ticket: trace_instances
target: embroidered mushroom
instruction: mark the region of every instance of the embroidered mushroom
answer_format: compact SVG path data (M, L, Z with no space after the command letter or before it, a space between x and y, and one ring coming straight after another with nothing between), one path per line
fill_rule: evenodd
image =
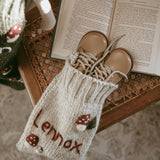
M90 121L90 114L86 114L88 115L84 115L80 116L76 122L77 126L76 125L77 130L83 132L86 128L88 125Z
M27 135L26 140L28 143L29 144L33 147L37 146L37 145L39 141L39 137L33 134L32 134L28 136Z
M7 37L7 41L8 43L12 43L16 41L19 37L20 34L22 30L22 26L19 24L17 24L12 27L11 28L7 34L6 37Z

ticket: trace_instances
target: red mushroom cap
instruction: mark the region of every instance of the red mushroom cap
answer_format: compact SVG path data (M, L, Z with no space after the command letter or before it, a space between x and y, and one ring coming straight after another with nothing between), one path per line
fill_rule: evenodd
M84 115L80 116L76 122L76 124L80 124L83 125L88 126L90 119L90 114L86 114L88 115Z
M39 141L39 137L33 134L30 135L26 137L26 141L32 146L34 147L37 146L37 145Z
M21 33L22 29L22 26L19 24L17 24L12 27L11 28L7 34L7 38L11 39L12 38L13 38L17 35Z

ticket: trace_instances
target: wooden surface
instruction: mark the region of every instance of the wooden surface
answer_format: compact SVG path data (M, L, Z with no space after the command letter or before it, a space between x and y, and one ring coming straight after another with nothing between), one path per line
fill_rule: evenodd
M18 53L18 60L19 64L18 67L22 78L25 85L26 89L31 101L32 105L35 106L42 94L42 90L41 90L36 78L35 73L34 75L34 71L32 67L29 62L29 60L26 55L22 44L21 43Z
M145 108L154 102L160 100L160 86L157 87L146 92L125 104L121 105L117 108L113 109L103 113L102 114L98 131L100 131L108 127L109 126L114 124L120 121L141 110Z
M137 89L133 92L130 91L130 96L126 96L126 95L119 100L118 98L117 102L114 98L115 102L107 106L107 103L105 103L105 107L103 109L101 118L98 131L100 131L117 122L143 109L152 103L160 99L160 81L158 77L145 76L141 75L147 79L146 85L142 85L145 83L141 82L141 85L137 87ZM29 96L34 107L37 102L41 96L45 88L40 82L41 78L44 79L41 68L33 64L36 62L32 60L32 47L31 47L25 43L27 43L27 41L21 41L23 42L20 47L18 53L19 70L27 90ZM36 8L29 13L33 16L27 16L28 24L32 21L36 21L37 18L39 14ZM43 80L48 86L48 81ZM120 102L122 98L125 99L122 103ZM131 82L133 83L136 82L136 79ZM139 74L135 76L139 76L142 77ZM38 63L40 60L35 61ZM37 71L38 69L38 73L37 75ZM131 89L134 90L134 88ZM117 105L115 104L118 103Z
M98 131L101 131L109 126L114 124L127 117L143 109L152 103L159 100L160 98L160 86L157 87L146 92L130 101L129 102L122 105L117 108L118 107L113 108L102 113L102 114L99 126ZM35 76L33 70L27 57L22 46L21 46L19 50L19 54L18 58L19 64L19 70L27 90L28 94L33 105L34 106L38 101L42 94L42 92L39 86Z

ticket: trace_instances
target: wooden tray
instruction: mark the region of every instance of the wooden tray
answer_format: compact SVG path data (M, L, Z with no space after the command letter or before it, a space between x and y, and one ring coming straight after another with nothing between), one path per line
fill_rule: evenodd
M40 16L38 10L35 8L28 12L26 16L28 22L25 28L22 40L22 44L19 50L18 56L19 66L19 70L33 105L34 106L37 102L46 88L53 78L57 75L64 65L64 61L49 58L49 54L54 30L46 32L42 32L40 28ZM160 99L160 78L158 77L149 76L136 73L131 73L129 77L129 81L125 81L119 85L121 86L107 98L104 105L98 131L102 130L108 126L117 122L148 106L151 103ZM59 0L52 0L52 5L56 16L57 15Z

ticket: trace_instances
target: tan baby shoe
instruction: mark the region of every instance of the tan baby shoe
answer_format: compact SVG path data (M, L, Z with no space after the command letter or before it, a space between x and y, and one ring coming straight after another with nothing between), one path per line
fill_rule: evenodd
M130 54L125 49L121 48L118 48L114 50L107 56L106 60L105 60L96 66L94 70L90 75L100 80L113 83L113 84L117 84L122 78L123 77L127 78L127 74L131 71L133 64L133 62Z
M102 33L97 31L90 31L83 36L78 45L77 52L78 52L78 56L74 64L73 63L73 67L77 69L85 74L87 74L87 73L92 66L102 55L107 47L107 40L106 36Z

